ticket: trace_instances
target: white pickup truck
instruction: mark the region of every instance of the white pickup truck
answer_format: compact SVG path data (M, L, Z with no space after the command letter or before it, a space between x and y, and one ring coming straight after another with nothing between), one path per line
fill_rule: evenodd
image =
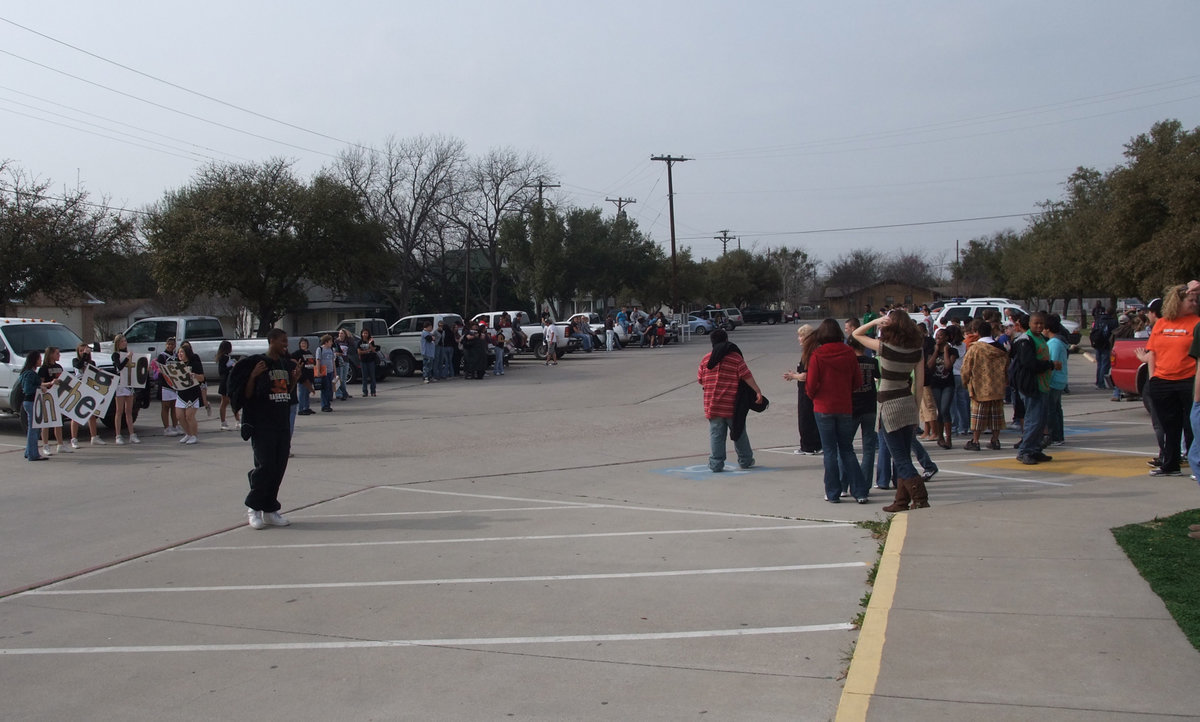
M411 376L422 367L422 358L420 350L420 335L426 321L431 322L436 330L438 321L445 321L450 324L463 323L462 316L452 313L428 313L403 317L389 327L384 319L372 318L343 319L337 328L347 328L357 339L364 328L371 331L374 343L380 348L380 353L390 361L393 373L397 376L406 377Z
M0 410L20 415L22 410L10 408L9 399L12 388L20 374L26 357L31 350L42 352L49 347L56 347L60 349L59 365L69 371L76 356L75 351L81 341L74 331L62 324L49 320L34 318L0 317ZM105 353L93 351L93 363L102 370L112 372L111 351ZM139 403L134 405L133 411L135 419L140 408L145 407L147 402L144 394L139 396ZM110 405L103 422L111 427L114 406Z
M203 363L210 364L215 360L217 350L222 340L230 340L233 349L232 354L236 359L255 354L265 354L268 349L267 339L234 339L225 333L218 318L207 316L165 316L142 319L132 324L124 333L130 351L139 354L148 354L162 351L167 339L174 337L178 345L186 341L190 343L193 350ZM101 344L101 351L106 355L113 353L112 341Z
M520 326L520 330L527 337L526 348L518 348L519 352L531 351L537 360L544 360L548 350L545 344L543 326L540 320L534 320L525 311L494 311L475 315L470 321L486 324L489 329L495 328L504 313L508 313L514 324ZM558 356L580 349L583 345L580 340L566 335L566 323L556 322L557 336L556 347Z

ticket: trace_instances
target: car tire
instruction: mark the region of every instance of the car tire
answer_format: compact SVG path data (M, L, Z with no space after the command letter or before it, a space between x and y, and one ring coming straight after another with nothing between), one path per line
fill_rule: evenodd
M402 377L410 377L414 374L416 367L415 359L409 353L402 351L397 351L392 354L391 359L393 373L397 376Z
M696 331L697 334L702 335L708 335L710 331L707 327L703 326L699 326Z
M778 321L779 320L773 317L767 320L767 324L770 325L775 325Z

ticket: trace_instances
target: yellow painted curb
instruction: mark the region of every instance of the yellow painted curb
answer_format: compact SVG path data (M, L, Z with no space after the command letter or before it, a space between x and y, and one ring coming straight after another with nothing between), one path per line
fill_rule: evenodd
M875 690L880 670L888 620L893 603L901 554L907 531L907 514L895 514L891 522L862 627L857 641L836 715L837 722L857 722L866 720L868 707Z

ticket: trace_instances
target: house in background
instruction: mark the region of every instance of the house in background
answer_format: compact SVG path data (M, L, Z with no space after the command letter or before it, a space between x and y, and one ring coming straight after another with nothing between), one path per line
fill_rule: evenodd
M349 318L383 318L390 324L397 318L393 309L378 299L365 295L336 296L331 290L314 285L307 290L308 301L304 306L290 309L275 325L284 330L293 337L317 331L328 331L336 328L342 320Z
M101 313L106 303L88 294L83 297L59 303L37 293L28 299L10 299L6 305L15 317L38 318L56 321L65 325L77 334L84 342L89 343L98 340L95 328L95 319L99 308Z
M908 308L934 302L940 296L935 290L891 279L886 279L861 288L826 287L824 301L831 317L842 319L853 317L861 319L867 307L875 313L880 307L901 304Z

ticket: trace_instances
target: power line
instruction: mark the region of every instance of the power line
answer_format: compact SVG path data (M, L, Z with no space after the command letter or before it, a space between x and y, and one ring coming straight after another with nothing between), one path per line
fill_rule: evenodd
M755 236L783 236L873 230L960 223L979 221L1027 217L1038 214L1035 212L1025 212L1027 213L1010 214L965 218L949 219L852 227L841 227L790 231L768 232L755 232ZM688 236L679 240L709 240L708 236Z
M190 94L251 115L297 130L346 145L358 145L344 140L257 112L191 89L136 69L53 37L13 21L7 18L0 17L0 21L4 22L48 40L79 52L101 61Z
M212 148L156 131L97 114L6 86L0 85L0 89L27 97L45 103L108 122L123 126L185 144L202 150L229 156L238 157L234 154ZM52 112L38 108L39 112ZM77 122L85 122L73 118ZM11 100L7 102L17 102Z
M187 156L160 148L156 148L131 141L78 127L45 118L40 118L36 116L9 108L0 107L0 111L2 111L36 120L41 122L48 123L81 132L90 134L110 140L169 155L195 162L203 158L197 154ZM190 153L190 151L183 150L182 153Z
M336 155L261 135L208 119L124 92L30 59L0 48L1 53L53 72L155 107L228 130L259 139L335 159Z

